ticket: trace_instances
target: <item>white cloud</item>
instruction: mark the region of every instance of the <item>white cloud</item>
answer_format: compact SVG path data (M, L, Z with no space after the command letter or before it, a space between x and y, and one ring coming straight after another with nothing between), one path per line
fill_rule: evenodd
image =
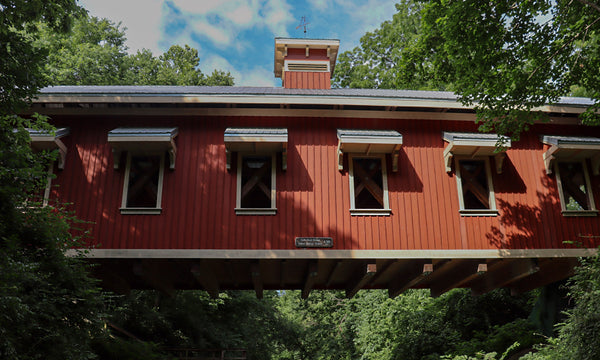
M209 38L214 42L220 44L229 44L232 40L233 36L232 32L228 31L220 27L204 22L198 22L191 24L191 30L200 33Z
M238 82L236 78L236 85L249 86L274 87L276 82L274 75L272 70L269 70L263 67L256 67L243 72Z
M283 0L270 0L263 10L264 13L262 22L268 27L275 36L285 37L289 36L285 26L287 26L295 21L291 12L291 6Z
M210 55L205 58L201 59L201 69L204 74L209 75L216 69L230 72L234 79L236 86L262 86L271 87L275 86L276 80L272 71L262 66L254 66L241 71L237 69L226 59L217 55Z
M174 0L169 0L168 5L176 10L162 15L165 23L176 21L181 24L185 24L185 31L190 31L189 36L204 38L221 48L230 47L240 32L250 30L254 28L267 28L277 36L287 36L286 27L293 19L290 6L283 0L271 0L266 2L238 0L208 1Z
M332 4L332 0L308 0L308 2L311 6L311 7L316 9L320 11L324 11L325 10Z

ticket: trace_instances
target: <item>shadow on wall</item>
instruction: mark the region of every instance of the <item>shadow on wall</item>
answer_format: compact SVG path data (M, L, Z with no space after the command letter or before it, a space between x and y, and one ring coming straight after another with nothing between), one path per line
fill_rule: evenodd
M581 246L586 247L594 247L598 245L593 236L599 234L596 228L594 231L590 223L590 218L582 217L566 217L562 215L555 176L549 176L544 173L540 178L542 188L548 189L548 193L536 192L537 204L530 204L519 202L514 203L503 200L497 200L498 208L500 215L500 227L493 226L486 235L490 244L497 248L512 249L553 248ZM509 186L497 192L506 192L514 186Z

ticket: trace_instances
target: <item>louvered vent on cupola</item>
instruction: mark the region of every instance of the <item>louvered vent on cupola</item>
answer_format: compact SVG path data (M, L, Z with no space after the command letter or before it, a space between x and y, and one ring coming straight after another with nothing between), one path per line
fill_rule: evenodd
M308 72L330 72L329 65L329 61L300 61L294 62L290 61L286 61L285 66L285 71Z

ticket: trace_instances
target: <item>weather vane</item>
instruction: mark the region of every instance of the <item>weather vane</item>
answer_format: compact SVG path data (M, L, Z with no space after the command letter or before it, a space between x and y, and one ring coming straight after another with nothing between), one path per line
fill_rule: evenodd
M307 16L303 16L302 15L300 24L295 28L298 29L302 27L305 35L306 37L307 31L307 25L309 25L309 23L306 17Z

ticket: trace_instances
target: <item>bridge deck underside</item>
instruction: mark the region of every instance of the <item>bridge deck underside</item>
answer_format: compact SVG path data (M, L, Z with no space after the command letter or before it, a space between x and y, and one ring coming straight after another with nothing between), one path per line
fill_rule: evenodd
M454 288L470 288L475 295L483 294L497 288L508 287L516 295L571 276L579 260L573 257L549 258L439 259L235 259L160 259L94 258L94 275L100 279L103 287L123 294L133 289L156 289L170 294L177 290L197 289L204 290L216 298L221 290L254 290L258 298L262 297L263 290L275 290L294 289L302 290L302 297L308 297L310 291L319 289L344 290L349 298L361 289L387 289L392 298L411 288L429 288L432 296L438 296Z

